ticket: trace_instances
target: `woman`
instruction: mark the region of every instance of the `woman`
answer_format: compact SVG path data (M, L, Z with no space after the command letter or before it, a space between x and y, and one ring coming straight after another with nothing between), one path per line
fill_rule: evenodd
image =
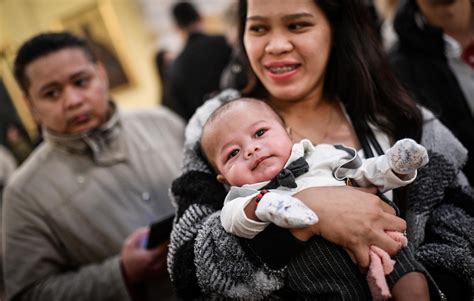
M473 199L457 185L456 177L466 155L465 150L441 124L428 113L423 115L406 95L388 71L384 58L367 22L361 4L353 0L326 1L302 0L297 2L250 0L240 2L241 42L255 78L255 86L248 89L250 96L263 98L281 115L291 130L294 139L308 138L314 143L341 143L363 150L366 157L386 150L395 139L409 137L419 141L423 133L422 143L433 153L431 159L435 163L419 172L419 180L406 191L396 192L399 206L414 227L410 238L417 248L423 243L424 228L432 208L439 209L447 187L463 197L458 197L459 203ZM298 278L288 278L299 272L291 258L310 255L313 240L317 240L320 236L348 250L360 267L368 267L368 246L374 243L393 254L398 250L395 243L385 235L384 230L403 231L404 222L390 213L390 208L374 195L348 187L308 189L296 195L319 215L321 221L313 227L289 231L271 225L253 240L238 239L226 233L220 225L219 213L226 190L217 181L199 152L198 142L202 125L212 110L235 95L230 91L207 103L195 114L188 127L183 175L174 182L172 190L178 206L177 218L171 239L169 262L169 270L180 298L191 298L215 296L250 298L284 297L286 295L313 298L320 295L297 287ZM429 185L432 175L438 175L439 185ZM449 174L437 169L447 163ZM435 132L442 134L442 142L433 138ZM462 209L458 213L463 217L468 214ZM423 205L412 202L423 199ZM358 299L367 299L362 292Z

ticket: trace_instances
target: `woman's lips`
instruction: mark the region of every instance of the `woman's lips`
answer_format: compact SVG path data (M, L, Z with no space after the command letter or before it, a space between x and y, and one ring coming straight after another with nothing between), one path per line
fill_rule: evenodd
M266 70L269 77L274 80L285 80L290 78L294 76L299 70L300 64L291 63L273 63L271 64L265 65Z

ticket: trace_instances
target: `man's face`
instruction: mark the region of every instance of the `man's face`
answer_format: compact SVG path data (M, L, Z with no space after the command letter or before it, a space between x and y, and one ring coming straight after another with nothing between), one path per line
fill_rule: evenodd
M34 60L26 68L26 74L30 84L28 88L27 98L34 116L43 126L56 133L63 134L76 134L86 132L99 126L106 121L109 109L108 100L108 85L106 73L102 65L91 62L81 48L66 48Z
M468 29L471 24L473 7L470 0L416 0L422 14L426 17L428 23L434 26L441 27L445 33L454 37L460 33Z

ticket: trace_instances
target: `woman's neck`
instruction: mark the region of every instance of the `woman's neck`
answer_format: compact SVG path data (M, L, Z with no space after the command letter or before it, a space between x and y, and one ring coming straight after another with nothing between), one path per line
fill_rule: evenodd
M286 124L294 142L300 141L302 139L309 139L314 144L324 143L339 144L344 144L358 149L358 142L352 126L345 116L343 111L338 101L333 101L322 98L316 100L307 100L295 102L279 102L274 100L269 103L282 117Z

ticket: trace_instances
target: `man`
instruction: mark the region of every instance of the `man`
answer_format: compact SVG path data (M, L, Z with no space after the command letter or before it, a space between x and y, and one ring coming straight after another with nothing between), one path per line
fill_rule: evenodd
M469 151L469 158L463 170L472 186L474 182L474 136L472 132L474 125L474 3L470 0L408 0L400 7L394 22L394 26L399 38L398 43L391 55L391 62L395 72L418 102L433 111L439 118L453 133Z
M179 170L180 156L183 139L183 122L167 110L155 109L146 112L122 113L110 99L106 72L103 65L98 61L85 41L69 33L46 33L32 38L21 47L15 61L15 74L33 114L43 127L44 141L13 176L4 194L3 228L4 246L4 271L7 300L132 300L166 300L172 298L172 290L166 274L166 242L151 251L139 246L149 231L144 226L168 216L173 210L168 197L168 188Z
M210 93L215 92L219 89L220 77L223 70L230 60L232 48L228 45L225 36L210 36L203 33L201 17L195 7L189 2L179 2L172 7L173 16L175 23L186 40L184 48L171 65L170 69L169 88L169 104L165 104L185 119L189 120L196 110L206 99Z

